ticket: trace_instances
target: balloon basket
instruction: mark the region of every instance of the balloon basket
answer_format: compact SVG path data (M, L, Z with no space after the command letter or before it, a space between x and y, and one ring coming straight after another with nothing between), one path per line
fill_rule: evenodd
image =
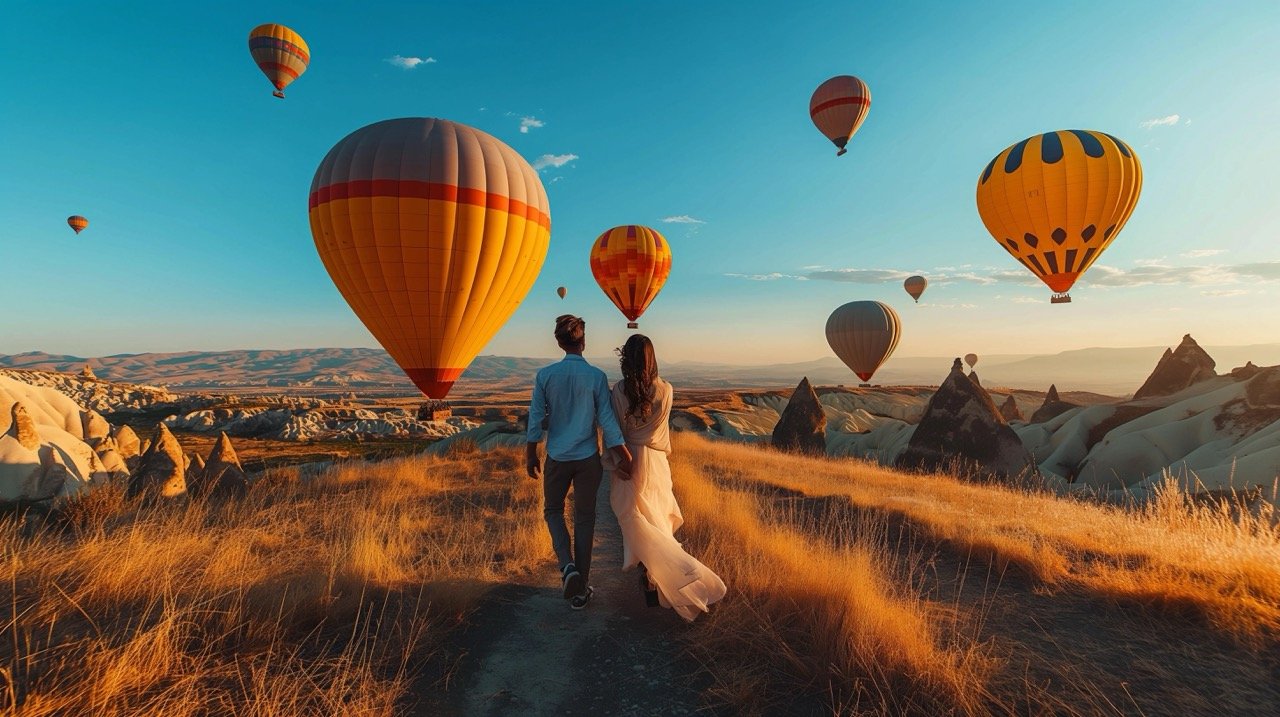
M272 93L274 97L282 99L285 98L284 92L277 90Z
M627 327L629 329L638 329L638 323L636 322L628 322Z
M848 149L841 147L836 154L836 156L841 156L845 154L846 154L847 150Z
M871 388L873 384L867 383L862 383L858 384L859 388Z
M418 407L417 414L417 420L422 421L439 421L452 417L452 407L448 401L436 399L428 399Z
M1051 296L1051 304L1056 304L1071 303L1072 301L1071 297L1066 292L1059 294L1055 294Z

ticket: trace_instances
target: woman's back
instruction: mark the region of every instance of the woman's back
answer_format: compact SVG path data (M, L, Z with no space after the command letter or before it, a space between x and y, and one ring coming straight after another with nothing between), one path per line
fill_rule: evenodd
M645 416L639 411L632 411L630 401L627 396L624 381L618 381L612 388L612 403L628 445L647 447L668 454L671 450L669 420L673 397L673 386L659 377L654 380L650 409Z

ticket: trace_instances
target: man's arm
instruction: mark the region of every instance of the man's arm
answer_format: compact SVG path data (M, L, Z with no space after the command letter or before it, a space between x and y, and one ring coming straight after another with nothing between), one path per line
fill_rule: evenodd
M545 394L540 374L535 379L528 415L526 459L526 467L528 476L536 480L541 478L542 468L538 453L538 445L543 437L543 423L546 415Z
M601 427L606 448L614 453L617 462L618 470L624 479L629 479L632 456L626 444L612 405L611 396L607 380L603 372L600 371L594 394L594 400L596 411L596 421Z

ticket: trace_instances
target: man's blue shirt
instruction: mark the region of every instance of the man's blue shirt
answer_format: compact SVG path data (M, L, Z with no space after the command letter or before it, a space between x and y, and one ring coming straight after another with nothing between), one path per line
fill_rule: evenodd
M527 442L538 443L543 437L543 419L548 417L546 453L549 458L562 462L585 459L597 453L596 425L602 428L606 449L622 445L624 440L610 401L610 391L605 373L589 364L581 355L567 353L563 360L540 369L536 375L528 419Z

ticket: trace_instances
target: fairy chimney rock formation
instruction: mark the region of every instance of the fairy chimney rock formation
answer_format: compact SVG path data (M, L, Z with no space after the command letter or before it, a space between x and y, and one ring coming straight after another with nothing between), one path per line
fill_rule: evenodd
M1004 402L1000 407L1000 412L1002 416L1006 421L1026 421L1012 394L1009 394Z
M125 424L112 428L112 435L116 443L116 450L126 463L131 471L136 468L141 456L141 442L134 430Z
M981 384L978 376L975 372L971 370L968 375L968 378L976 385L981 387Z
M129 495L145 494L149 497L171 498L179 496L186 492L185 468L186 458L178 441L164 424L158 424L156 432L135 470L129 485Z
M1183 337L1182 341L1176 349L1166 349L1152 374L1134 395L1134 399L1172 395L1202 381L1213 378L1217 375L1215 371L1216 362L1188 334Z
M244 471L229 437L223 431L211 452L207 460L203 461L203 467L193 491L202 496L226 497L243 495L248 490L248 478Z
M772 434L772 445L781 450L817 455L823 455L826 451L825 431L826 427L826 415L810 382L805 376L794 390Z
M93 371L90 365L86 363L79 374L81 378L92 380L97 380L97 377Z
M1075 404L1061 400L1054 383L1049 389L1041 406L1031 416L1029 423L1044 423L1067 411L1079 407Z
M1021 475L1031 467L1031 459L1017 435L1008 425L986 391L967 377L963 370L961 360L957 358L948 376L932 397L906 448L895 463L902 468L934 471L951 469L959 464L964 468L1007 477Z

